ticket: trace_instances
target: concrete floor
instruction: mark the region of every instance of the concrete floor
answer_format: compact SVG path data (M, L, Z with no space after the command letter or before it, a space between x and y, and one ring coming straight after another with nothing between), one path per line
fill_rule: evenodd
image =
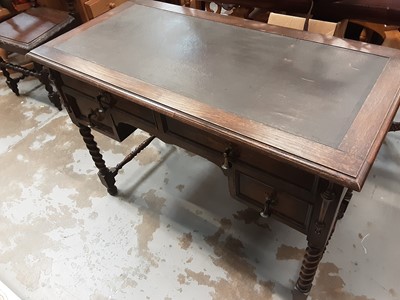
M272 219L258 220L255 214L229 196L226 179L218 167L179 148L155 141L118 175L117 182L120 192L118 197L109 196L98 180L94 166L76 128L70 121L65 111L59 112L48 103L44 89L34 80L22 83L22 97L15 97L2 81L0 85L0 179L0 281L22 299L297 299L292 292L306 244L305 236ZM361 193L356 193L343 220L339 222L316 277L309 299L400 299L400 262L399 258L400 236L398 232L400 225L400 133L389 133ZM121 145L99 135L95 135L109 165L114 165L147 135L142 132L137 132ZM10 295L0 286L0 299L14 299Z

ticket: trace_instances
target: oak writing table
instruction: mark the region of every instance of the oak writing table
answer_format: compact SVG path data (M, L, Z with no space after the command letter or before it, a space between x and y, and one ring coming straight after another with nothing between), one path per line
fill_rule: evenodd
M307 235L308 244L296 288L305 294L309 291L320 260L338 219L342 217L353 190L360 191L400 103L400 51L297 31L276 28L268 25L145 0L128 2L100 17L32 51L29 55L33 60L49 67L72 121L76 124L99 171L99 177L110 194L116 194L115 177L121 168L156 137L191 151L219 165L227 176L231 195L260 210L262 217L272 216ZM152 136L114 168L108 168L91 133L91 128L121 142L137 128L147 131Z

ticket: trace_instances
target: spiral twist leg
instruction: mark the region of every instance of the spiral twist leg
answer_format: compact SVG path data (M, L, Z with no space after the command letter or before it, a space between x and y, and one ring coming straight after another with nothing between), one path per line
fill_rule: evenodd
M41 83L44 84L46 91L48 92L48 96L51 102L60 110L62 110L62 108L59 93L53 90L53 88L51 84L49 75L49 71L41 65L35 64L35 69L37 70L38 74L38 78Z
M305 256L304 256L302 265L299 277L296 284L296 289L305 294L309 292L312 286L312 283L318 267L320 261L325 251L325 247L322 249L310 247L307 247Z
M34 71L11 63L5 62L0 56L0 68L6 78L6 82L9 88L18 96L20 96L18 86L19 81L29 76L33 76L38 78L41 83L44 84L45 88L48 93L48 96L51 102L60 110L62 109L61 104L60 97L58 93L54 91L49 78L49 71L39 64L35 64ZM18 73L23 74L19 77L12 78L8 70L11 69Z
M390 131L400 131L400 122L392 122L391 126L389 130Z
M334 222L333 226L328 239L325 245L322 249L310 246L310 242L306 250L299 276L296 285L296 289L302 293L307 294L311 290L312 284L314 278L320 261L327 247L335 229L338 219L339 221L339 215ZM348 196L348 200L350 201L352 194L352 190L348 190L345 197Z
M115 185L115 178L111 171L107 167L104 160L96 143L89 127L83 125L79 125L79 131L94 162L96 166L99 170L98 175L102 184L106 187L109 194L112 195L117 195L117 189Z
M18 96L19 96L18 83L18 81L21 79L15 79L10 76L10 74L7 69L8 63L6 63L0 56L0 68L3 74L6 78L6 82L9 88Z

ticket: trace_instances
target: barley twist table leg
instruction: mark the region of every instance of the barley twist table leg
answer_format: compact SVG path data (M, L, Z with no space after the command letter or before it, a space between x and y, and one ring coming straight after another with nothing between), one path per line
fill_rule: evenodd
M98 147L96 143L89 127L83 125L79 125L79 131L82 136L88 150L96 166L99 170L98 175L102 184L106 187L109 194L112 195L117 195L117 189L115 185L115 178L111 171L107 167Z
M6 79L6 82L9 88L18 96L19 96L18 83L19 80L13 79L7 69L7 63L2 59L4 58L0 57L0 68L2 72Z
M51 102L60 110L62 110L62 108L59 93L55 91L54 90L51 84L51 83L48 70L42 66L38 64L35 64L35 69L37 73L37 77L42 84L44 84L45 88L48 93L48 97Z
M296 289L305 294L309 292L320 261L324 253L325 247L322 249L310 247L307 247L305 256L304 256L302 265L300 273L296 285Z
M296 289L300 291L301 293L305 294L309 292L312 286L312 283L319 265L319 263L323 256L331 238L336 226L336 221L331 232L328 240L322 250L318 248L314 248L310 246L310 242L306 250L305 255L303 259L302 265L297 283L296 284Z
M329 184L325 191L321 193L315 204L313 211L307 236L308 244L303 260L299 277L296 283L296 289L303 294L307 294L311 289L312 285L319 263L322 258L326 248L333 233L338 219L339 210L345 197L351 197L351 191L346 191L346 194L344 188L329 182Z

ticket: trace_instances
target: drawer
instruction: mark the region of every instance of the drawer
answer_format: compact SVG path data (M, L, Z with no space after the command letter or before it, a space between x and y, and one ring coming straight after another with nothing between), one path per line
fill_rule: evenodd
M223 153L229 146L229 142L217 136L205 131L195 127L186 125L181 122L169 117L165 117L165 131L170 135L174 135L182 139L187 141L200 147L205 147L218 152ZM221 156L222 159L222 153Z
M290 184L296 187L305 191L310 194L314 194L316 192L318 177L313 174L289 164L267 156L253 149L247 149L240 153L240 160L253 169L257 169L272 176Z
M188 144L193 147L192 151L196 153L196 150L209 153L214 152L216 160L209 159L220 166L223 162L223 154L228 148L233 150L233 154L229 159L235 162L248 165L252 169L267 173L274 177L291 184L304 191L309 195L315 193L316 183L317 177L312 174L288 164L269 157L264 153L259 152L245 145L236 143L215 134L210 133L195 127L186 125L179 121L169 117L165 117L165 130L168 135L176 136L178 140L187 142L184 148Z
M149 128L155 128L156 124L153 112L149 109L114 94L107 93L112 103L111 111L113 118L117 125L120 123L125 123L145 130ZM102 93L102 89L65 75L61 75L63 86L68 88L69 92L73 91L77 96L84 98L89 98L93 101L98 103L97 97Z
M285 223L291 227L304 233L307 231L308 226L313 206L313 196L309 195L303 191L290 184L283 182L279 179L265 175L258 174L258 171L253 171L244 170L233 165L232 171L228 174L229 180L230 193L233 197L261 211L263 210L266 204L268 204L268 208L267 212L273 217ZM266 200L270 199L269 205Z
M220 166L224 163L224 157L223 153L229 148L237 148L228 140L206 131L184 123L175 119L163 115L161 118L162 120L163 134L161 137L165 142L174 144L190 151L203 157Z
M118 115L117 111L115 108L118 101L114 96L98 88L69 77L61 75L62 83L61 88L64 99L66 103L69 114L76 125L82 124L91 126L91 128L109 137L118 141L122 141L132 133L137 128L129 124L120 122L114 115Z
M87 14L90 20L91 19L95 18L98 16L110 10L123 3L127 1L128 0L89 0L85 2L85 9Z

